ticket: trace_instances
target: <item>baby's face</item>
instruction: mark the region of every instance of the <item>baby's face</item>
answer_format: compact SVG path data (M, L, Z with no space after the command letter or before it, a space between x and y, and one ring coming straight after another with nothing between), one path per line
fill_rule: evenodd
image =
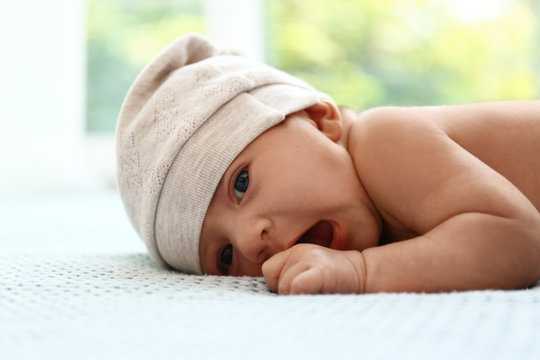
M262 276L261 265L273 255L300 243L309 243L340 250L360 250L377 245L380 232L380 220L356 173L353 162L344 146L333 141L317 128L304 111L290 116L282 123L266 131L243 150L225 173L208 208L201 232L199 252L203 271L208 274ZM344 126L343 137L348 127Z

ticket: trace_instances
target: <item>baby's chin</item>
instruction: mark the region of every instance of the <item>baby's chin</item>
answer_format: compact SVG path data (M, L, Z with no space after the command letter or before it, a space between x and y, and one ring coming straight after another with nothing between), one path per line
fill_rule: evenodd
M351 250L362 251L368 248L374 247L378 246L380 241L381 235L381 227L375 220L372 225L368 227L364 225L358 228L352 228L345 243L343 250Z
M365 241L351 240L353 241L347 243L344 248L343 250L355 250L361 252L369 248L378 246L379 245L378 241L368 241L370 242Z

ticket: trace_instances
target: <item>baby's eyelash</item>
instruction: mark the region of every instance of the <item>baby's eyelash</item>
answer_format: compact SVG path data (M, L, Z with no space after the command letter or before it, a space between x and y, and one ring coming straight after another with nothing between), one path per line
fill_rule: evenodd
M232 265L233 255L233 249L231 244L228 244L222 249L218 255L218 269L219 267L221 273L225 275L227 275L229 271L230 266Z

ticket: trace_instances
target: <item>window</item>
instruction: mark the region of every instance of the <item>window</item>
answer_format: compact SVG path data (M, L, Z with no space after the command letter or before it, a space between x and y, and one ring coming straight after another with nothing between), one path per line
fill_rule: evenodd
M87 0L88 24L87 132L113 132L122 100L139 70L167 44L179 35L193 31L205 33L218 42L228 42L233 45L244 44L243 51L297 76L334 97L337 102L357 110L379 105L424 105L535 98L539 97L540 35L538 14L540 0L374 0L370 1L344 0L178 0L135 1L131 0ZM249 40L234 41L251 33Z
M539 97L540 52L539 20L540 1L496 0L400 0L368 1L344 0L268 0L266 4L267 21L268 59L271 64L302 78L321 90L333 96L338 103L349 106L358 110L377 105L424 105L535 98Z
M87 5L88 29L87 52L87 114L86 129L90 132L113 132L121 103L134 79L145 64L178 35L189 32L204 32L201 1L192 0L166 0L144 1L122 0L88 0Z

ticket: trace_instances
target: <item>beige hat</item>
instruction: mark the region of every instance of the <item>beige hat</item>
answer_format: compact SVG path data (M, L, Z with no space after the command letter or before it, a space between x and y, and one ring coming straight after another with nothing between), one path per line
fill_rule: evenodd
M191 273L202 274L199 258L199 236L207 208L224 172L241 151L261 133L284 120L287 115L329 98L298 79L268 66L223 50L200 35L190 34L179 38L167 47L144 68L130 89L122 106L117 126L117 173L119 190L130 220L145 243L151 256L160 264Z

